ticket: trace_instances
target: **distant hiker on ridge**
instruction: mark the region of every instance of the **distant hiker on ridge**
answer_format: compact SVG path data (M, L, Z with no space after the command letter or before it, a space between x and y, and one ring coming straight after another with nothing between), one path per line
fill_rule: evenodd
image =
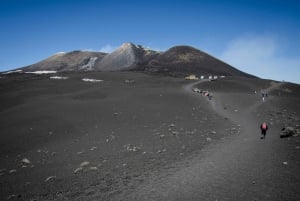
M262 100L264 103L265 99L266 98L268 97L267 91L265 90L261 90Z
M263 90L261 90L262 99L263 103L265 99L265 95L263 91Z
M267 123L263 122L260 127L261 131L261 133L263 136L262 135L261 139L265 139L266 133L268 129L268 127Z

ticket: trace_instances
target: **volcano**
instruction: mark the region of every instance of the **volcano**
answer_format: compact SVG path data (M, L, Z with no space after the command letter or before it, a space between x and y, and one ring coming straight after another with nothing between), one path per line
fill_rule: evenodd
M70 71L133 71L148 72L161 73L175 75L181 74L186 75L191 73L201 75L215 75L234 76L255 77L253 76L241 71L226 63L202 51L190 46L175 46L163 52L152 50L144 47L140 45L136 45L132 43L124 43L114 51L110 53L82 51L74 51L66 53L59 53L39 62L19 69L28 72L45 70L49 70L61 72Z

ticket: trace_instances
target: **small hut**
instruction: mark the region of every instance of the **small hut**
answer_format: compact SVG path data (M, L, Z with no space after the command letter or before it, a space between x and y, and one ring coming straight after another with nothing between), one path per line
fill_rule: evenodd
M193 75L186 76L185 79L188 80L198 80L199 79L196 75L192 74Z

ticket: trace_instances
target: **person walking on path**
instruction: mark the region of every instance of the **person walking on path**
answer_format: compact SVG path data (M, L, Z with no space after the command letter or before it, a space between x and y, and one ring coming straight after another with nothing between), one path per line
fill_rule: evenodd
M263 122L260 127L262 136L261 139L265 139L266 133L268 129L268 126L266 122Z
M268 96L267 91L268 90L261 90L262 99L263 103Z

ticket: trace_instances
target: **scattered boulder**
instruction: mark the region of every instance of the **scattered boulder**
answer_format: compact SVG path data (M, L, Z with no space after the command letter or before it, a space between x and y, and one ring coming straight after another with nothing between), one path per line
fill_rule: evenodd
M125 82L125 84L134 84L135 82L136 81L131 79L127 79L123 82Z
M89 165L90 163L87 161L83 162L80 164L80 167L84 167Z
M73 171L75 174L76 174L83 170L83 168L81 167L77 168Z
M13 169L9 171L10 174L13 173L17 172L15 171L17 170Z
M196 93L202 93L202 90L201 90L197 88L193 88L192 91Z
M98 170L98 168L94 166L90 167L90 170Z
M90 148L91 151L93 151L97 149L97 147L93 146L95 147Z
M10 195L6 198L9 200L15 199L22 196L18 195L20 196L18 196L14 194Z
M31 166L29 167L34 167L34 165L32 165L29 159L25 158L20 161L22 168L25 168Z
M50 176L46 178L45 181L46 182L50 181L52 179L56 178L56 176Z
M178 131L172 131L172 135L176 136L180 134L179 133Z
M169 125L170 128L175 127L175 123L174 125L173 123Z
M21 162L23 165L27 165L31 164L30 160L26 158L25 158L21 160Z
M207 141L209 142L213 140L209 137L207 137L206 140Z
M127 151L130 152L137 152L140 148L136 146L129 144L128 144L124 146Z
M281 130L280 138L282 138L296 136L300 133L300 130L297 128L292 127L290 126L286 126L288 127L283 127Z

